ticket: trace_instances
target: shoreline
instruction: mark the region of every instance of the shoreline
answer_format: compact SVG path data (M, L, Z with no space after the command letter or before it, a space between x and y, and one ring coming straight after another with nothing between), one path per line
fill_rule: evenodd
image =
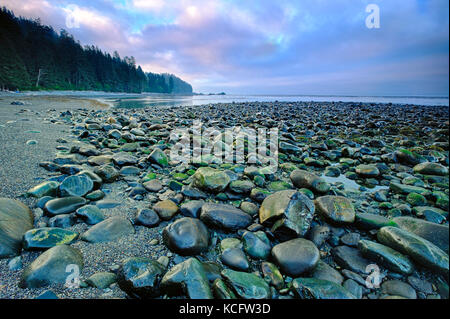
M125 257L168 258L167 270L190 258L174 252L165 245L162 236L163 229L184 217L180 212L150 228L135 223L138 212L166 200L174 201L180 207L193 199L177 187L187 187L193 179L190 170L197 170L198 166L166 164L148 160L149 154L159 146L167 153L172 128L190 128L194 119L199 119L208 124L222 126L276 127L280 129L280 137L285 144L280 145L281 156L278 171L272 176L246 173L240 165L208 165L243 183L234 189L227 188L218 194L202 188L203 201L232 205L243 211L242 202L247 202L254 227L263 231L273 247L279 243L279 239L272 237L270 228L259 225L258 209L262 204L261 196L291 189L303 189L304 194L317 198L324 195L294 186L290 176L292 169L303 169L318 175L336 173L336 168L340 170L339 176L351 178L361 186L372 184L381 186L376 194L359 190L349 190L339 183L330 183L330 191L326 194L344 196L350 200L357 214L370 212L391 219L401 216L412 216L421 220L432 217L413 215L411 206L408 214L404 205L409 204L404 194L395 193L389 186L391 181L410 183L412 177L417 178L412 182L434 192L441 192L448 197L448 186L433 183L413 171L413 164L406 162L396 162L384 155L403 149L421 152L421 156L432 157L448 170L448 136L441 131L448 129L448 107L406 106L400 107L396 105L356 106L351 103L305 102L264 102L228 103L170 108L161 107L124 109L111 107L106 101L93 98L52 96L6 97L0 95L0 138L4 146L0 151L0 197L17 198L31 208L35 216L35 227L50 226L50 219L41 209L36 207L37 199L20 197L24 192L44 181L55 180L59 183L67 176L59 170L49 171L38 165L42 162L51 162L63 155L74 155L57 165L72 165L74 170L85 169L94 170L99 167L91 164L94 156L103 156L102 161L120 152L133 156L122 162L110 162L119 173L118 180L111 183L103 183L101 187L110 206L100 209L106 218L121 217L132 221L135 232L105 243L89 243L79 239L70 245L82 253L85 263L81 278L84 282L92 275L101 272L115 272ZM49 289L61 298L126 298L126 293L115 283L106 289L90 287L79 289L66 289L57 284L37 289L19 289L17 284L24 271L43 251L23 251L20 256L23 266L18 270L10 270L9 259L0 259L0 298L34 298ZM343 285L345 275L331 253L334 236L338 246L356 249L354 244L348 245L349 234L356 234L364 239L376 241L376 237L352 224L333 226L316 214L310 228L327 227L332 235L318 246L323 261L341 276ZM208 226L212 238L217 238L199 258L227 269L220 257L222 241L231 237L243 240L238 232L224 232ZM437 286L439 275L418 267L412 275L401 275L385 269L388 277L385 281L397 278L407 284L409 276L414 276ZM356 167L363 164L378 168L378 175L357 175ZM78 218L75 224L67 228L81 235L92 227ZM155 173L158 186L156 191L143 187L147 173ZM368 290L362 286L363 297L383 298L382 290ZM261 271L261 261L247 256L250 270ZM440 297L440 291L436 290L425 294L416 288L417 297ZM428 197L426 205L445 211L435 199ZM284 294L273 287L275 297L294 298L293 294ZM257 196L244 189L250 184L251 188L260 190ZM10 105L13 100L25 101L26 105ZM448 227L448 217L438 224ZM89 147L88 152L80 152L80 146ZM383 195L386 200L380 201L373 197ZM115 138L117 132L109 134L114 128L122 136ZM94 200L89 203L102 207ZM112 141L102 144L107 137ZM37 144L26 144L33 139ZM315 242L311 234L306 237ZM127 170L137 172L128 175ZM88 124L97 124L89 129Z

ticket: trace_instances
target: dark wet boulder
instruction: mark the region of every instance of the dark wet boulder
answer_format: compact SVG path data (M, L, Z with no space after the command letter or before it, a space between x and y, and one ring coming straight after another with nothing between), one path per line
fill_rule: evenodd
M271 253L275 262L285 274L292 277L296 277L315 268L320 259L320 254L318 249L311 241L301 238L297 238L279 244L273 247Z
M210 203L205 203L201 209L200 219L207 225L211 227L221 229L227 231L236 231L248 227L252 222L251 216L239 209L231 205Z
M22 247L22 239L24 234L33 227L33 215L30 209L22 203L16 200L5 198L0 198L0 258L11 257L19 254Z
M209 241L209 232L203 222L197 219L188 217L179 219L172 223L163 230L163 240L165 245L172 251L182 255L195 255L205 251L208 249Z
M74 176L69 176L65 178L62 182L59 187L61 196L84 196L92 190L94 186L93 181L88 176L84 175L72 175Z
M165 271L165 267L158 262L149 258L139 257L131 257L133 258L128 258L123 261L117 273L117 280L119 287L131 297L138 298L153 298L160 295L159 285Z
M178 296L183 295L191 299L212 299L213 295L210 287L208 278L203 267L202 263L195 258L190 258L185 261L176 265L172 268L163 276L160 287L163 292L169 295L173 295Z
M45 204L45 209L49 215L54 216L56 215L72 213L73 212L80 207L85 205L87 201L83 197L75 196L70 196L68 197L58 198L50 200Z
M423 266L444 274L448 274L449 268L449 256L442 250L431 242L408 231L395 227L386 226L380 229L377 235L378 241L383 244L411 257L414 261Z

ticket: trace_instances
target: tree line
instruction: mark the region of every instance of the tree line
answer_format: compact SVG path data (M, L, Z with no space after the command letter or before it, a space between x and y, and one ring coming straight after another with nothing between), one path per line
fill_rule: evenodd
M58 33L51 26L42 25L39 19L31 20L21 17L16 17L13 12L4 7L0 11L0 89L5 90L94 90L98 91L138 93L144 92L165 93L192 93L191 85L170 74L145 73L140 66L137 66L134 57L120 57L118 52L114 52L112 56L95 46L83 46L66 31L62 30Z

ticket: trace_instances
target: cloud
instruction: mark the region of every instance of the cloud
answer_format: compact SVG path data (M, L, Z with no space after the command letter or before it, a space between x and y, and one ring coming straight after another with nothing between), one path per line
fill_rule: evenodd
M298 93L329 92L333 94L369 94L378 95L399 93L408 95L427 94L448 95L448 2L437 0L404 0L400 2L384 0L335 0L331 1L259 0L120 0L80 1L33 0L25 1L3 0L4 5L20 15L35 18L40 17L43 23L52 25L56 30L64 28L67 15L72 14L79 20L79 27L68 30L83 44L94 44L109 52L116 50L122 55L134 56L145 71L176 73L192 83L196 92L225 91L231 93ZM373 2L380 6L381 29L369 29L365 27L366 6Z

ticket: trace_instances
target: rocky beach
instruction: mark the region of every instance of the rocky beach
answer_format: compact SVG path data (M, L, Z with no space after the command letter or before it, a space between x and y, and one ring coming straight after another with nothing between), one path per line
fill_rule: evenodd
M94 99L62 97L7 97L0 98L0 298L61 298L78 299L155 298L230 299L448 299L449 261L449 107L341 102L263 102L225 103L183 107L113 108ZM227 128L239 132L277 129L276 170L271 170L252 152L258 139L242 139L243 148L236 148L236 141L228 144L222 139ZM194 157L200 147L216 146L224 151L235 149L235 161L222 161L207 155ZM189 140L192 162L181 162L171 156L171 149L184 139ZM210 138L196 138L195 121L219 133Z

